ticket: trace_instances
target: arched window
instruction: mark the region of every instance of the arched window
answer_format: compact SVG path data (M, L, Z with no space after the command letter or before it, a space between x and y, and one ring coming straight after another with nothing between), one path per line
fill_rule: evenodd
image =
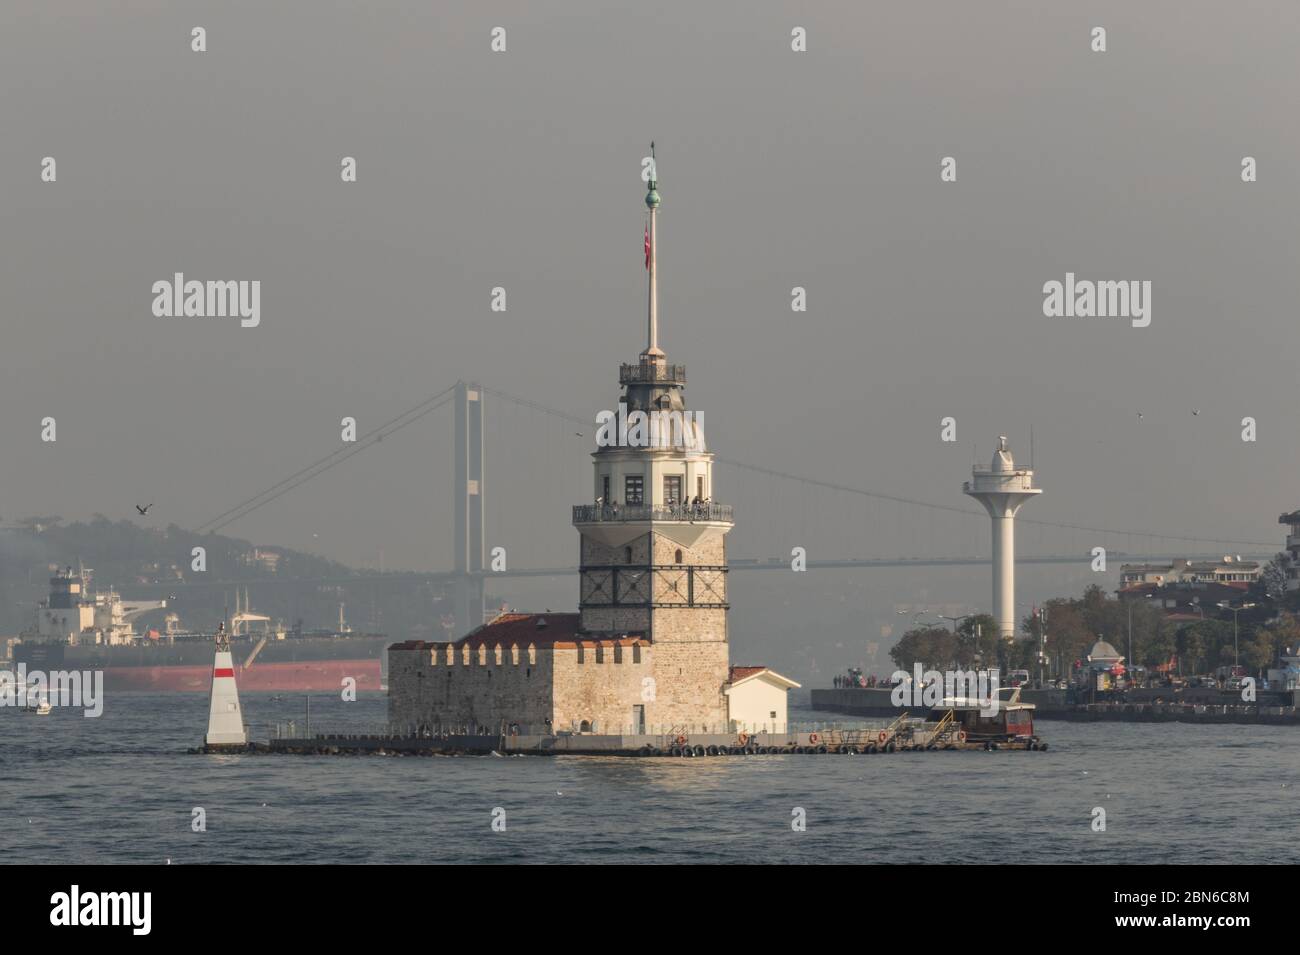
M683 562L683 552L679 547L675 552L675 562L679 564Z
M579 732L591 732L591 724L589 720L584 720L580 722Z
M631 547L625 547L625 563L631 564L632 560L633 552Z

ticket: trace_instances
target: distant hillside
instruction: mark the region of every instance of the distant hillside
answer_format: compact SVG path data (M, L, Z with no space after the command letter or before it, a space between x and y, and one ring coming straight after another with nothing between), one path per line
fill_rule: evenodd
M63 524L58 517L30 518L0 531L0 633L14 634L31 625L37 602L47 596L51 567L78 566L93 568L92 589L114 588L130 598L175 597L169 609L179 613L185 626L207 629L215 624L232 604L235 586L246 588L254 610L293 625L317 628L337 625L340 604L345 604L348 621L355 629L385 632L398 638L432 633L442 612L442 592L410 585L395 586L377 572L356 570L344 564L283 547L254 544L246 540L211 534L199 535L173 524L160 529L97 515L91 521ZM206 549L206 572L192 571L192 549L198 545ZM139 628L161 625L162 612L143 618ZM333 577L329 584L308 582Z

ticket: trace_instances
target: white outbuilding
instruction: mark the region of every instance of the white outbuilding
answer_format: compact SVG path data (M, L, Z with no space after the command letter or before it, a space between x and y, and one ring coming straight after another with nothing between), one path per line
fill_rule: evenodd
M731 666L729 678L723 689L728 704L728 719L733 732L787 732L788 691L793 688L800 688L800 684L764 666Z

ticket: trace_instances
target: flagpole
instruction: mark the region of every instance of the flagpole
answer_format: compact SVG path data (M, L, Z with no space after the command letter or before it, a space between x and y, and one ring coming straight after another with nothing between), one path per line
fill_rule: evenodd
M653 358L663 358L663 353L657 345L658 322L657 305L657 287L656 274L657 264L656 229L657 209L661 200L657 191L657 170L654 163L655 151L653 141L651 147L651 163L649 187L645 200L649 213L648 289L648 344L643 356Z

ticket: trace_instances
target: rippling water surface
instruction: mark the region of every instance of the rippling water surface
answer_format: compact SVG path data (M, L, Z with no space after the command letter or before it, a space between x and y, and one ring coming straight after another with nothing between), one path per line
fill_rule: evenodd
M214 756L188 755L207 725L205 695L112 696L98 720L61 708L45 718L0 708L0 845L8 862L181 863L226 862L986 862L1293 862L1300 847L1300 730L1284 727L1039 723L1050 752L946 753L863 756L773 756L691 759L496 757L433 758ZM385 699L377 694L352 703L313 697L313 727L370 729L384 720ZM245 718L262 739L273 721L303 717L303 698L244 695ZM207 832L191 831L192 808L206 809ZM1095 806L1106 809L1106 832L1090 829ZM790 828L795 807L806 810L807 831ZM491 830L495 807L505 809L506 832ZM820 716L803 710L791 716L803 722Z

